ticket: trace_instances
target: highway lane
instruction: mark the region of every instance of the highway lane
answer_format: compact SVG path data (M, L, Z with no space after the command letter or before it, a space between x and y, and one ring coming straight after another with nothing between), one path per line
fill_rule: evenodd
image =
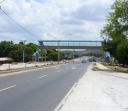
M55 108L63 98L68 92L74 84L75 83L84 75L89 64L75 63L69 63L71 64L67 64L53 67L45 69L41 69L32 71L24 72L20 74L10 76L2 77L0 79L0 111L53 111Z

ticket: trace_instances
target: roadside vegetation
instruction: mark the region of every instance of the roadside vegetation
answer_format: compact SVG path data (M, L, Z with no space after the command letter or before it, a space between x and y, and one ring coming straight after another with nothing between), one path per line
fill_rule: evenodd
M107 18L107 22L105 26L102 31L102 36L104 40L103 44L103 48L105 51L109 51L112 56L113 57L119 62L117 63L123 65L121 66L126 66L127 68L128 64L128 0L116 0L113 5L110 12L108 17Z
M16 44L12 41L1 41L0 44L0 57L8 57L13 59L13 62L22 62L23 58L23 49L25 53L24 57L25 55L25 62L27 62L32 61L32 57L34 53L38 48L38 45L37 45L33 43L29 43L25 44L22 42L20 42ZM50 50L47 50L47 60L57 61L58 59L58 51L52 49L48 49ZM63 53L60 53L60 60L63 59L64 56Z
M106 66L114 71L121 72L128 73L128 68L127 67L119 66L112 66L108 65Z

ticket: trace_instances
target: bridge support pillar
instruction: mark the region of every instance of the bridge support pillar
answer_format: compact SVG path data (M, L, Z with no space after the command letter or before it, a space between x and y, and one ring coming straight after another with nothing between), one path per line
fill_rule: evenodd
M47 50L46 49L42 49L41 47L41 62L46 62L47 56Z

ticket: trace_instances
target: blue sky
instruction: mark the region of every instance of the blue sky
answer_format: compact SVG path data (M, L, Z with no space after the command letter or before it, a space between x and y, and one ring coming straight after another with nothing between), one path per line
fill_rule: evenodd
M100 32L106 21L106 16L107 16L111 6L113 2L113 0L5 0L5 2L1 5L3 10L7 13L20 24L24 27L30 32L28 33L21 28L19 27L9 19L0 11L0 40L10 40L17 41L26 40L30 42L34 42L43 39L48 39L71 40L75 39L76 40L101 40L100 33Z

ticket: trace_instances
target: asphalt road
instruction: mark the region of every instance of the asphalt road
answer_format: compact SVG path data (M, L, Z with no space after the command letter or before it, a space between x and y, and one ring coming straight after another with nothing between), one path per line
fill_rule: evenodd
M41 69L27 72L23 72L20 74L2 77L0 77L0 111L53 111L60 102L72 87L85 73L88 66L88 63L84 64L80 63L69 63L71 64L62 65L49 68L45 69Z

